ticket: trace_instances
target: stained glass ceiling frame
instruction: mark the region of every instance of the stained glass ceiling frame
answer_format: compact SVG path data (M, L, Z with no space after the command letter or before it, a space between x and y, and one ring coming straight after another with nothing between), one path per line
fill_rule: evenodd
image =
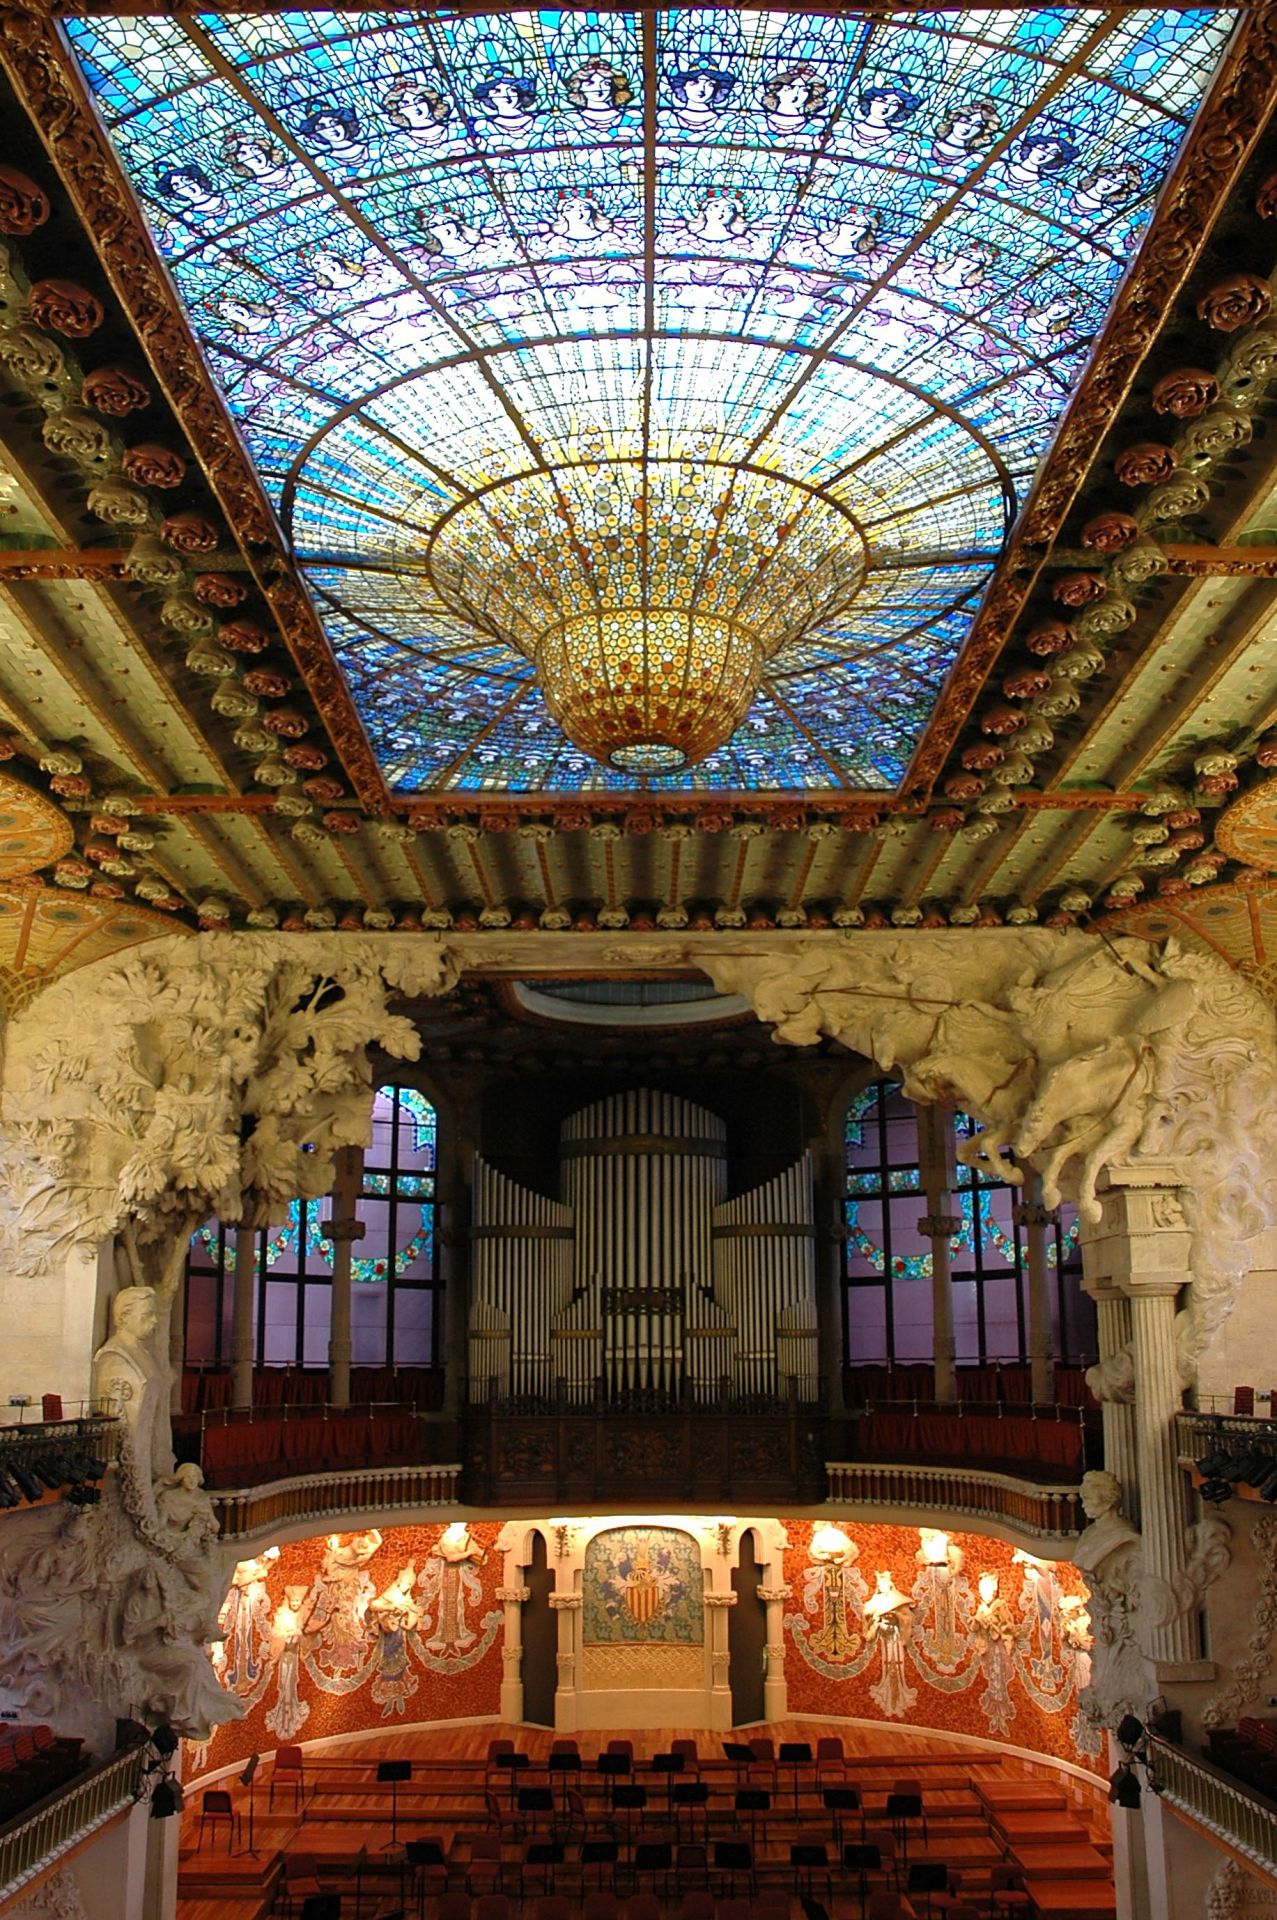
M966 645L966 653L949 681L946 703L949 713L944 707L931 717L931 727L919 753L914 758L914 775L921 767L926 777L926 760L937 758L937 747L946 733L952 734L956 714L969 703L983 673L976 659L978 643L983 643L983 651L989 651L989 630L993 629L993 639L997 640L997 625L1006 623L1006 610L1016 595L1006 592L1012 572L1005 560L1000 567L1000 581L993 592L985 597L985 609ZM1131 351L1131 340L1120 340L1120 322L1125 319L1129 333L1129 311L1147 311L1146 284L1150 279L1155 284L1166 284L1167 277L1182 278L1191 266L1191 252L1186 252L1182 242L1178 243L1174 259L1155 259L1158 252L1158 231L1154 226L1154 232L1144 247L1141 267L1131 281L1127 280L1120 307L1127 310L1127 315L1117 311L1111 315L1100 343L1100 358L1106 353L1110 362L1102 388L1102 399L1114 406L1121 392L1114 392L1114 361L1125 361L1121 374L1125 381L1139 356L1139 342L1135 342L1135 351ZM1219 115L1223 101L1223 115L1233 123L1239 119L1237 96L1237 72L1244 61L1244 42L1251 24L1244 21L1241 31L1214 84L1212 102L1196 120L1196 136L1191 136L1191 148L1205 151L1196 153L1196 200L1202 200L1219 189L1219 177L1231 169L1235 170L1242 160L1236 141L1231 152L1221 152L1218 141L1206 142L1204 131ZM1037 496L1041 505L1022 522L1022 541L1026 532L1031 532L1036 541L1040 539L1046 520L1058 520L1060 505L1072 490L1080 475L1069 470L1060 471L1060 462L1056 458L1039 477ZM335 689L330 675L315 643L312 629L308 640L304 633L300 637L306 642L297 650L310 657L307 663L311 669L311 683L315 690L315 680L319 680L332 717L332 707L343 705L339 697L334 701ZM1191 157L1188 150L1181 150L1179 161L1173 170L1164 201L1171 202L1185 193L1185 179L1191 170ZM70 68L60 47L60 83L66 93L77 97L77 107L83 98L77 77ZM333 729L338 737L338 745L342 745L342 734L348 750L359 745L354 728L349 727L349 714L345 714L346 725ZM244 485L244 476L239 472L236 504L242 509L250 500L251 489ZM1176 227L1183 233L1183 222L1178 212L1168 216L1164 208L1164 217L1158 221L1158 227ZM373 799L373 783L367 776L369 769L365 760L361 790L366 799ZM297 627L306 628L295 598L291 605L294 613L294 644L298 639ZM173 344L173 328L169 327L167 333L159 342L160 355ZM231 463L224 463L220 474L215 470L213 476L225 498L225 468ZM1088 411L1078 403L1086 396L1081 396L1073 402L1072 416L1080 420ZM1095 435L1095 407L1091 407L1084 431ZM82 107L79 115L81 138L81 150L83 150L84 116ZM664 790L663 801L677 800L680 795ZM254 529L258 539L261 532L261 515L256 515ZM44 79L48 79L51 63L44 57ZM655 109L646 115L650 126L655 120ZM1068 421L1061 439L1068 440ZM751 794L752 801L759 801L760 795L756 792ZM1151 272L1147 270L1151 254L1154 259ZM1208 161L1208 168L1201 167L1204 156ZM108 263L111 263L111 249L108 245ZM695 793L689 793L686 799L695 799ZM1142 274L1145 286L1138 284ZM1050 465L1056 466L1056 472L1050 472ZM492 793L492 787L487 788L485 793ZM1214 173L1214 180L1205 176ZM808 789L815 784L808 780ZM207 396L205 396L205 411L207 411ZM119 227L119 221L114 222L115 227ZM781 792L773 797L783 797ZM647 61L648 70L652 61ZM21 67L21 59L16 63ZM13 51L10 45L10 57Z

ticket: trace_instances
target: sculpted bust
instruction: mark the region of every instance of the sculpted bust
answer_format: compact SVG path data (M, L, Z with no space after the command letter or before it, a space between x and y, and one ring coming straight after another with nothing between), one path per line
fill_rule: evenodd
M1073 1555L1074 1563L1085 1572L1095 1573L1106 1560L1120 1549L1139 1544L1139 1531L1120 1513L1121 1487L1115 1476L1106 1470L1092 1470L1084 1475L1081 1485L1081 1502L1089 1523L1079 1536Z

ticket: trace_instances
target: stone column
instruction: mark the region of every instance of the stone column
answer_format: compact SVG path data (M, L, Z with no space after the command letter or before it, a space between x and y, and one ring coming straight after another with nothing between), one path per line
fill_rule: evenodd
M168 1338L168 1351L170 1374L170 1412L180 1413L182 1408L182 1392L185 1351L186 1263L184 1257L177 1271L176 1283L169 1305Z
M792 1588L784 1583L772 1586L760 1584L756 1589L758 1598L764 1601L766 1608L766 1665L764 1683L764 1718L769 1721L786 1718L788 1713L787 1685L784 1662L783 1605L792 1595Z
M550 1595L549 1605L558 1615L557 1681L555 1699L555 1728L557 1732L575 1732L578 1726L577 1711L578 1677L577 1623L583 1604L583 1596L579 1592Z
M1083 1266L1083 1288L1097 1304L1099 1367L1092 1372L1103 1377L1123 1353L1130 1351L1132 1338L1130 1302L1112 1274L1115 1252L1106 1218L1094 1223L1081 1219L1079 1240ZM1139 1494L1135 1448L1134 1410L1131 1393L1101 1392L1104 1465L1122 1482L1125 1514L1137 1526L1139 1518Z
M934 1372L934 1398L939 1402L952 1402L957 1399L955 1345L951 1269L951 1240L960 1228L960 1219L949 1211L953 1178L953 1114L945 1107L927 1106L917 1108L920 1169L928 1213L918 1221L919 1230L931 1241Z
M251 1410L253 1401L254 1346L253 1335L253 1315L257 1270L258 1231L246 1226L236 1229L230 1354L232 1379L231 1405L234 1410Z
M495 1598L504 1605L504 1631L502 1655L502 1677L500 1695L500 1717L503 1722L520 1723L524 1716L524 1691L522 1677L522 1607L531 1597L530 1586L498 1587Z
M732 1724L727 1610L738 1603L735 1591L704 1593L710 1669L710 1728L719 1731L729 1730Z
M1179 1291L1190 1278L1190 1236L1177 1193L1174 1168L1152 1163L1113 1166L1101 1182L1103 1217L1090 1236L1089 1290L1094 1279L1122 1292L1129 1308L1133 1462L1105 1461L1122 1483L1127 1517L1133 1519L1136 1491L1144 1572L1174 1588L1182 1588L1188 1556L1186 1487L1178 1465L1175 1419L1183 1404L1175 1343L1175 1321ZM1148 1647L1159 1682L1210 1678L1214 1665L1200 1661L1197 1613L1190 1611L1148 1631ZM1108 1328L1109 1342L1121 1323Z
M335 1182L330 1201L331 1216L321 1224L333 1247L333 1269L329 1354L329 1400L333 1406L344 1407L350 1404L352 1244L364 1234L364 1225L354 1216L362 1180L363 1152L359 1147L348 1147L337 1153ZM392 1364L392 1356L387 1354L387 1364Z
M844 1149L840 1137L836 1146L821 1137L812 1142L818 1351L823 1358L821 1393L826 1415L839 1420L844 1412L843 1385L844 1346L843 1297L846 1234L844 1211Z
M1042 1205L1042 1184L1039 1174L1030 1173L1026 1179L1027 1200L1013 1207L1013 1223L1024 1231L1028 1280L1028 1343L1031 1374L1031 1397L1034 1405L1047 1405L1055 1400L1054 1385L1047 1233L1056 1216Z

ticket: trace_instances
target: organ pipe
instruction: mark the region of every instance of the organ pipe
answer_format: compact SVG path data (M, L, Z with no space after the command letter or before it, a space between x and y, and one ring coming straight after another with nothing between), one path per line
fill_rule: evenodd
M676 1095L642 1088L608 1096L569 1117L560 1133L560 1201L519 1186L478 1157L474 1169L474 1300L470 1324L471 1398L592 1401L637 1405L717 1398L725 1381L731 1394L745 1399L817 1398L813 1179L809 1156L749 1193L727 1199L727 1130L720 1117Z

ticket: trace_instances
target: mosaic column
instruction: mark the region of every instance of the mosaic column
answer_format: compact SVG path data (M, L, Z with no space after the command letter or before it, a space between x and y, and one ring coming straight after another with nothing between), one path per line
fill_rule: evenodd
M934 1371L934 1397L937 1402L951 1403L957 1399L955 1342L951 1272L951 1241L962 1222L949 1211L953 1181L953 1115L946 1107L924 1106L917 1109L919 1156L922 1187L927 1203L927 1214L918 1221L918 1230L931 1240Z
M348 1147L336 1154L336 1180L330 1202L330 1218L322 1223L325 1234L332 1244L332 1295L329 1352L329 1399L332 1406L344 1407L350 1404L352 1280L352 1243L363 1237L364 1227L354 1214L362 1181L363 1153L359 1147ZM389 1365L393 1356L387 1355Z
M258 1230L242 1225L235 1231L235 1248L231 1335L232 1409L251 1410L253 1401L254 1343L253 1338L253 1316L257 1263Z
M783 1604L792 1597L792 1587L784 1583L773 1586L760 1584L756 1589L758 1598L764 1601L766 1609L766 1662L764 1682L764 1718L769 1721L786 1718L788 1709L783 1620Z
M497 1588L496 1597L504 1606L504 1631L502 1655L502 1677L500 1695L500 1716L503 1722L516 1723L523 1719L524 1695L522 1676L522 1607L531 1597L530 1586Z
M550 1595L549 1605L558 1615L557 1681L555 1699L555 1727L557 1732L573 1732L577 1730L577 1623L583 1604L583 1597L579 1592Z
M728 1645L728 1609L738 1603L735 1591L722 1592L706 1592L704 1596L710 1669L710 1726L717 1730L727 1730L731 1725L730 1655Z
M1013 1222L1023 1231L1028 1279L1028 1340L1031 1374L1031 1398L1034 1405L1045 1406L1055 1399L1047 1234L1056 1216L1042 1205L1042 1184L1039 1174L1031 1173L1026 1178L1027 1201L1013 1206Z

